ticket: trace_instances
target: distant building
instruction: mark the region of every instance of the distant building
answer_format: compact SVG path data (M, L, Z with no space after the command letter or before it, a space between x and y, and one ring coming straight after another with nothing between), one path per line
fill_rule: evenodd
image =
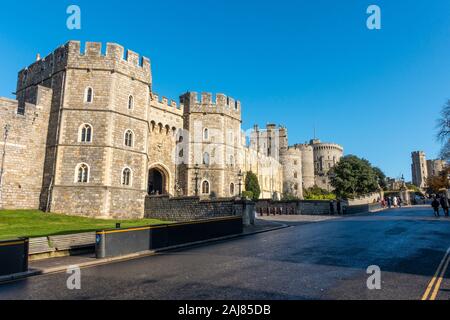
M414 151L411 155L412 159L412 163L411 167L412 173L412 183L418 187L421 188L425 188L426 186L426 181L428 177L428 173L426 157L425 153L422 151Z
M432 177L437 176L444 170L446 166L446 162L445 160L437 159L435 160L427 160L427 167L428 177Z

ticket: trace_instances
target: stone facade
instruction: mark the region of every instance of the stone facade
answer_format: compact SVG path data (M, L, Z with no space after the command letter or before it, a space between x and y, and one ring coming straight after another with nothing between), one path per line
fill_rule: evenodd
M437 160L428 160L426 161L427 165L427 169L428 177L432 177L439 176L440 173L446 168L447 164L445 160L435 159Z
M425 188L426 186L426 181L428 177L428 173L425 153L422 151L416 151L411 153L412 161L411 169L412 171L412 183L418 187L421 188Z
M330 169L338 163L342 157L344 151L342 146L332 143L323 143L319 140L311 140L310 143L289 145L287 128L281 126L277 127L272 124L268 124L264 130L255 125L250 135L250 148L267 156L273 157L279 160L283 169L283 193L292 196L299 198L303 198L303 190L316 186L332 192L332 188L328 173Z
M172 195L179 197L199 196L203 199L232 198L244 190L243 182L247 172L252 171L259 177L262 198L275 199L285 192L293 193L301 199L303 188L313 184L314 156L312 147L288 147L287 129L269 125L266 130L253 133L248 146L242 130L241 102L223 94L187 92L181 96L179 103L160 96L152 91L152 76L150 60L117 44L109 43L102 49L102 43L87 42L82 53L80 42L71 41L19 72L16 92L18 100L0 99L0 125L2 130L8 124L8 136L0 142L3 162L0 189L0 208L37 208L53 212L87 216L106 217L140 218L144 216L147 196Z
M71 41L19 72L17 87L17 100L0 99L1 127L9 126L8 136L2 152L3 164L0 206L4 208L39 208L48 211L88 216L137 218L144 216L146 195L169 194L179 196L193 196L198 191L200 197L231 197L237 195L247 172L251 170L258 174L262 182L263 196L268 197L282 192L282 173L280 163L274 158L257 153L247 147L241 128L241 106L239 101L224 95L186 93L180 97L180 104L152 92L152 74L149 60L116 44L108 43L103 51L101 43L88 42L81 53L81 42Z

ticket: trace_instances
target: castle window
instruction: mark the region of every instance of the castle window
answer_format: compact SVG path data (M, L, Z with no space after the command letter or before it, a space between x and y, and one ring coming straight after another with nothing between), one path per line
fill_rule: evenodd
M130 168L124 168L122 172L122 185L127 186L131 186L131 184L132 172Z
M230 155L230 160L229 158L230 162L230 166L234 166L234 159L233 155Z
M294 160L294 165L297 165L298 164L297 160Z
M124 137L124 142L125 146L129 147L133 147L133 137L134 135L132 131L130 130L126 130Z
M128 109L131 110L134 108L134 98L131 94L128 99Z
M294 184L294 190L296 190L297 192L298 188L298 184Z
M82 164L77 165L76 169L75 178L75 182L80 183L88 183L89 181L89 172L90 170L88 165L84 163L80 163Z
M202 194L206 194L204 195L210 194L210 185L208 181L203 181L202 184Z
M234 183L231 183L230 186L230 195L233 196L235 195L235 187Z
M93 89L91 87L87 87L89 88L86 88L85 95L85 102L88 103L92 103L93 101Z
M203 138L204 140L208 140L209 138L209 129L207 128L205 128L203 132Z
M89 124L84 124L80 126L79 135L79 142L82 142L87 143L92 142L92 126Z
M296 172L294 172L294 178L298 178L298 173Z
M203 164L205 165L209 165L210 163L210 157L209 153L205 152L203 155Z

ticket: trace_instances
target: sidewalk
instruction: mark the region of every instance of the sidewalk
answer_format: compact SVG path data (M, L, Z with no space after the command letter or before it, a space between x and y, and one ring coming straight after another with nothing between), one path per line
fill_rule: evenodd
M244 232L241 234L212 239L165 248L150 251L146 251L118 257L100 259L96 259L94 253L74 256L70 256L46 259L29 262L29 271L25 273L0 277L0 284L3 282L7 282L31 276L47 274L51 273L64 272L71 266L76 266L81 268L100 265L108 263L123 261L143 257L155 255L159 253L171 250L186 248L191 246L204 244L224 240L242 237L275 230L288 227L288 225L273 221L268 221L257 219L254 226L244 227Z

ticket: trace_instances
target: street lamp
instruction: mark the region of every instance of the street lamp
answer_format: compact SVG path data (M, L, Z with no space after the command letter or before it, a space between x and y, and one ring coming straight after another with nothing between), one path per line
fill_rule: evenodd
M194 177L195 185L195 196L198 196L199 191L198 184L199 176L199 172L200 168L198 164L197 163L194 167L194 173L195 179Z
M241 169L240 168L238 175L239 182L238 187L239 185L239 197L242 197L242 180L244 175Z

